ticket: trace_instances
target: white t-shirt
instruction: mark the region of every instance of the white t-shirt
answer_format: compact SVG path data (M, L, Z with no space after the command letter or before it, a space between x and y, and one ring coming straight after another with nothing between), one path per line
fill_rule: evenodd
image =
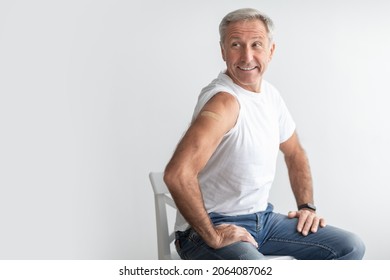
M192 118L195 119L205 104L216 94L220 92L226 92L236 97L240 107L238 118L234 127L225 135L203 170L199 174L198 178L207 212L214 212L226 215L237 215L254 213L265 210L268 204L269 192L274 179L279 145L291 137L295 129L295 124L287 108L278 91L267 81L262 81L260 93L255 93L244 89L236 84L225 73L220 73L218 77L202 90ZM188 228L188 224L178 211L175 230L183 231Z

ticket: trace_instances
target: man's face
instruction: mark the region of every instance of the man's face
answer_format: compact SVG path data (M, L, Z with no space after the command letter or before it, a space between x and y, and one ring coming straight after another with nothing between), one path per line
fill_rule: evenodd
M266 26L259 20L251 20L249 21L242 21L231 23L227 26L226 32L224 40L221 44L222 55L227 67L227 75L237 84L247 90L255 92L260 92L261 80L274 51L275 45L270 43L268 38Z

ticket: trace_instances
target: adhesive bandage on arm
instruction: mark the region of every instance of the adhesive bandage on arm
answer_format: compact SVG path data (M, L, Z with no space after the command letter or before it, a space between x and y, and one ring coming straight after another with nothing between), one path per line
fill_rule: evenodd
M222 116L216 113L209 111L202 111L200 114L200 116L203 116L212 118L218 121L220 121L222 118Z

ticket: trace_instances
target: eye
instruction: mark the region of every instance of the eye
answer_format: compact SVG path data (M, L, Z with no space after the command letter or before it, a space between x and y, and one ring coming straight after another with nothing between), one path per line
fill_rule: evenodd
M257 48L261 48L263 45L261 42L257 41L253 43L253 47Z
M240 43L236 42L232 42L231 45L231 47L236 48L240 47Z

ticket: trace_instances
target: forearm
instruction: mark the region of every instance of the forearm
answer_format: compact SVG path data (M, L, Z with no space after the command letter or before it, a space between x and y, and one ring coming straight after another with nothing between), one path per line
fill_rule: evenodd
M218 236L205 208L201 192L196 175L187 175L176 173L175 170L171 170L168 165L165 174L164 179L168 187L178 209L183 216L191 226L203 239L211 247L215 246L218 242Z
M304 203L314 203L313 192L313 185L309 162L303 149L299 148L294 154L285 157L286 165L287 163L289 177L292 190L296 200L297 205L300 205Z
M309 162L304 151L299 142L295 132L290 139L281 144L281 149L284 153L289 175L290 183L296 200L297 206L307 203L314 203L313 194L313 185ZM305 237L310 232L317 232L319 226L323 227L326 225L325 220L317 216L314 210L303 209L298 211L291 211L287 214L289 218L298 218L297 231L302 233Z

